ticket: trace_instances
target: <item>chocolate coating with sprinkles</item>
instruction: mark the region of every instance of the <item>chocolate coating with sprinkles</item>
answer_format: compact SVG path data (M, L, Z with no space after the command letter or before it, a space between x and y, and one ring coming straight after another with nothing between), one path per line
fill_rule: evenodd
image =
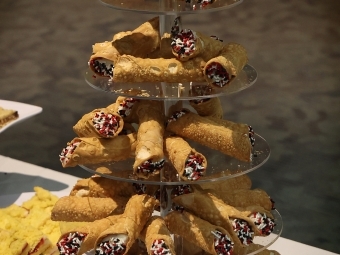
M112 62L112 64L108 64L104 61L100 61L99 59L94 59L90 61L89 64L92 70L97 74L101 76L108 77L113 77L113 70L114 66Z
M233 248L234 244L227 234L226 236L221 232L217 230L211 232L215 236L214 241L214 247L217 255L231 255L233 252Z
M86 234L75 232L74 233L70 233L59 241L57 244L57 247L59 251L60 255L77 255L81 245L86 236Z
M116 134L119 127L119 120L117 116L110 114L106 114L103 112L97 112L93 118L92 121L93 124L96 129L103 137L108 138L112 137Z
M192 55L196 49L195 42L195 36L192 30L188 29L184 29L179 32L174 36L173 36L171 44L172 50L176 53L177 53L179 59L185 58Z
M254 146L255 144L255 142L254 131L252 127L248 125L249 133L249 137L251 145Z
M138 183L134 183L132 184L135 190L136 194L140 195L145 194L146 194L146 186L143 184Z
M251 227L245 220L239 219L233 219L232 222L233 229L234 231L237 235L242 244L247 245L251 244L253 241L254 232L253 232Z
M268 235L272 232L276 224L275 225L274 219L273 219L269 217L264 213L257 212L253 212L249 217L254 223L259 230L260 230L262 234L267 236Z
M64 148L59 156L60 160L62 164L67 164L67 163L69 160L69 158L73 153L78 146L79 146L80 142L74 142L76 143L69 144Z
M119 238L113 238L109 240L101 242L95 250L95 255L122 255L124 254L126 250L126 246L125 244L121 242Z
M142 173L146 175L151 174L154 172L159 171L164 167L165 160L163 159L157 162L153 162L150 160L148 160L144 162L139 166L137 168L137 173Z
M190 185L180 185L176 186L173 190L172 193L173 196L180 196L180 195L192 193L192 190Z
M170 255L172 254L170 250L164 241L165 240L159 239L153 242L151 249L151 251L153 255Z
M188 112L184 109L183 110L174 112L173 115L168 118L166 125L171 122L175 121L182 116Z
M197 180L202 176L203 176L205 171L205 167L203 165L203 158L202 158L197 155L192 154L188 156L188 157L185 164L185 169L183 175L185 177L189 179L187 180L191 180L193 181Z
M210 80L212 80L212 84L217 86L219 87L223 87L229 83L231 79L230 75L224 67L220 64L216 62L212 62L208 64L205 70L205 73Z

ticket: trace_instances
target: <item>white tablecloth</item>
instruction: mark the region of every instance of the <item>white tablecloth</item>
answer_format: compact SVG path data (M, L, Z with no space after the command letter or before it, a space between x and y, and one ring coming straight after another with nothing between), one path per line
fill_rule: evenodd
M20 193L27 192L32 192L34 186L40 186L51 191L62 192L69 192L79 178L71 175L65 174L52 170L27 163L6 157L0 155L0 197L5 196L10 197L11 195L16 196ZM329 255L336 254L318 248L303 244L281 237L279 237L277 241L268 248L278 251L282 255Z

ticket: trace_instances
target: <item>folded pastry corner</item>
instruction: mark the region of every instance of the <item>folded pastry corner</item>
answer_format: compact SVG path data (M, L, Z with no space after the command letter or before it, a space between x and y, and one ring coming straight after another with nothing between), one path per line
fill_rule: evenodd
M159 17L157 16L145 22L133 30L134 31L121 32L117 34L113 37L112 45L118 50L121 55L124 54L130 55L138 57L146 57L150 53L154 51L159 47L161 38L159 31Z
M223 110L220 99L217 97L212 97L214 98L209 98L190 100L189 102L190 104L196 111L200 116L209 116L214 117L220 119L222 119L223 115Z
M120 55L124 55L125 54L143 58L156 49L160 45L159 22L159 18L155 17L144 23L132 31L122 32L119 33L114 36L112 41L108 41L100 44L95 44L93 47L93 53L90 57L88 64L90 68L96 75L104 77L112 78L113 74L113 70Z

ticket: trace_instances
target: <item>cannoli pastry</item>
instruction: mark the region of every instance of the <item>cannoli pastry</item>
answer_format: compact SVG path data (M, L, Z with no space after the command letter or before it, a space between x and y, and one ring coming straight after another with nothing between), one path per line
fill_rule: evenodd
M138 238L146 223L151 216L157 203L156 199L150 196L146 195L133 195L130 199L126 205L125 211L119 218L116 224L113 225L100 234L96 241L95 246L95 250L96 254L107 255L105 254L116 255L121 255L126 254L135 242L136 239Z
M260 232L262 236L266 236L270 235L273 231L276 225L274 217L271 212L270 210L266 210L266 209L260 206L256 205L251 205L253 206L249 206L242 208L237 208L241 211L251 212L248 215L248 216L252 222L253 221L255 225Z
M208 98L192 100L189 101L190 104L196 111L200 116L210 116L218 119L222 119L223 115L223 111L220 99L218 97L214 97L212 98Z
M19 220L5 213L0 211L0 225L2 229L9 232L13 238L25 240L28 244L29 250L28 254L33 255L39 255L43 253L51 245L51 241L48 238L43 232L32 226L21 223ZM27 248L22 247L25 249Z
M73 131L80 137L87 137L108 138L112 138L117 136L122 130L124 126L124 121L119 115L109 111L105 107L100 109L96 109L84 115L73 127Z
M21 238L17 238L12 236L12 232L9 230L5 230L1 228L0 229L0 254L13 255L27 255L30 250L30 248L26 240L25 240Z
M217 38L204 35L202 33L188 29L184 29L175 35L172 39L171 45L173 53L180 61L187 61L197 56L201 57L205 62L219 55L225 45L219 40L215 40Z
M89 222L103 218L109 216L123 213L128 198L122 197L116 197L115 199L109 198L85 197L70 196L66 196L60 198L52 209L51 216L52 221L58 221Z
M216 194L223 193L229 193L239 189L250 189L252 185L252 182L249 176L245 174L243 174L230 178L214 182L208 182L199 184L201 188L213 190ZM232 176L232 172L227 170L226 175L230 174L230 176Z
M186 109L184 109L172 115L168 120L166 130L174 133L179 136L187 138L213 149L217 150L225 154L245 162L250 162L252 157L252 144L248 134L240 133L219 124Z
M142 231L140 236L146 246L147 251L149 255L176 255L175 251L174 242L163 218L156 216L152 216L148 221L144 227L143 231Z
M96 75L104 77L112 77L114 65L118 58L119 58L120 54L116 48L111 45L101 50L96 52L90 56L90 58L88 62L88 64L90 68L93 72Z
M83 179L78 180L74 186L70 193L71 196L88 197L109 197L114 198L118 196L130 197L135 194L135 190L132 184L128 182L123 182L108 178L97 175L94 175L89 178ZM127 174L121 177L128 178L128 172L123 172Z
M199 246L205 251L210 254L218 255L221 254L229 255L234 254L234 250L240 249L235 245L232 238L228 232L223 227L212 224L194 215L186 212L173 211L166 215L165 220L170 231L174 234L182 236L187 242L192 242Z
M139 177L143 178L147 178L151 175L158 174L164 165L165 159L163 151L164 118L164 113L163 106L161 101L144 100L139 102L136 112L139 119L139 127L137 133L137 142L135 154L135 161L133 167L134 173Z
M239 44L235 43L229 43L223 47L223 51L222 51L221 55L215 57L209 60L206 64L204 68L204 74L209 84L220 87L223 87L231 82L242 70L248 61L247 53L244 47Z
M93 47L94 54L92 54L88 62L89 66L94 73L99 76L112 77L112 70L119 56L125 54L131 55L143 58L147 56L147 54L155 50L159 45L160 41L160 37L158 29L159 25L159 19L160 18L156 17L144 23L133 31L123 32L116 34L110 44L107 42L101 45L96 45L95 43L95 48ZM103 46L101 51L98 46Z
M253 144L255 143L254 132L253 128L249 125L244 123L239 123L224 119L218 118L217 118L214 116L206 116L208 119L225 127L241 133L248 134L249 134L249 138L251 139L251 143Z
M140 82L166 82L170 83L185 82L204 82L206 81L203 75L203 67L205 66L205 62L201 58L197 57L191 60L184 62L182 62L174 58L169 59L161 58L154 59L148 58L140 58L128 55L122 55L117 60L112 71L113 72L112 79L115 82L137 83Z
M261 231L257 228L252 220L247 216L251 214L251 211L241 211L232 206L228 205L209 192L203 191L198 187L195 187L192 192L177 196L172 199L174 203L181 206L186 210L191 212L201 218L226 229L233 238L233 241L241 245L246 245L252 242L254 235L262 235Z
M84 254L84 253L93 249L95 245L95 242L100 234L105 230L112 225L116 223L119 217L118 215L113 215L115 216L111 216L90 222L85 225L75 227L71 229L66 232L62 233L57 243L57 245L60 255L70 255L68 254L79 255Z
M128 135L121 135L110 139L90 137L75 138L70 142L67 145L62 151L60 155L60 160L63 167L73 167L78 165L89 164L95 164L104 162L108 162L125 160L130 157L133 152L136 134L130 134Z
M149 20L138 27L132 31L121 32L116 34L113 38L112 45L118 50L121 55L124 54L130 55L138 57L145 57L152 52L158 48L160 44L159 23L159 18L158 16Z
M237 189L237 190L225 192L217 192L213 190L212 191L215 195L226 203L235 207L246 207L252 205L256 205L260 206L269 211L273 209L273 203L270 197L264 190L260 189Z
M177 171L180 178L185 180L194 181L198 180L202 176L204 176L207 166L207 161L204 155L198 152L187 143L184 139L180 137L169 136L164 139L164 143L165 151L167 157Z

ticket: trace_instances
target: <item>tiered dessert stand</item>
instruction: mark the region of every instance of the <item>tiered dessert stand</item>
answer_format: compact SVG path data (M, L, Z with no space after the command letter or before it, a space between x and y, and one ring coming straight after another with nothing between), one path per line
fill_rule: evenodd
M188 141L196 150L202 152L209 162L205 176L194 182L186 181L181 180L177 175L173 173L170 163L166 162L164 168L160 174L159 180L138 179L131 175L131 178L122 178L118 171L130 169L132 173L133 159L120 162L105 163L98 165L82 165L81 167L90 172L102 175L102 176L124 182L155 185L159 186L159 197L161 204L160 215L164 216L172 209L171 193L174 187L178 185L193 184L201 184L207 182L217 182L236 177L250 172L262 166L267 160L270 154L270 149L264 138L255 133L256 142L253 151L252 162L243 162L228 156L215 150L212 150L199 144ZM190 109L189 100L206 99L216 97L222 98L233 93L238 92L249 87L255 83L257 78L257 72L252 66L247 64L239 75L229 84L221 88L208 86L208 84L191 82L183 83L120 83L114 82L105 77L94 76L90 69L85 72L85 79L88 84L94 88L120 96L135 98L141 100L162 100L164 104L165 114L167 117L169 107L182 100L184 107ZM103 4L114 9L134 12L138 12L159 15L161 34L170 30L174 20L182 15L189 14L195 15L204 12L212 12L231 8L240 4L243 0L216 0L210 4L206 1L189 1L190 3L184 0L136 0L132 1L116 0L100 0ZM263 237L255 237L253 242L264 246L257 251L246 254L256 254L274 243L280 235L282 231L282 220L278 211L274 209L272 212L276 225L273 232L269 236ZM182 249L185 244L181 238L176 237L175 242L177 254L183 254ZM95 172L100 165L112 170L112 174L106 174Z

